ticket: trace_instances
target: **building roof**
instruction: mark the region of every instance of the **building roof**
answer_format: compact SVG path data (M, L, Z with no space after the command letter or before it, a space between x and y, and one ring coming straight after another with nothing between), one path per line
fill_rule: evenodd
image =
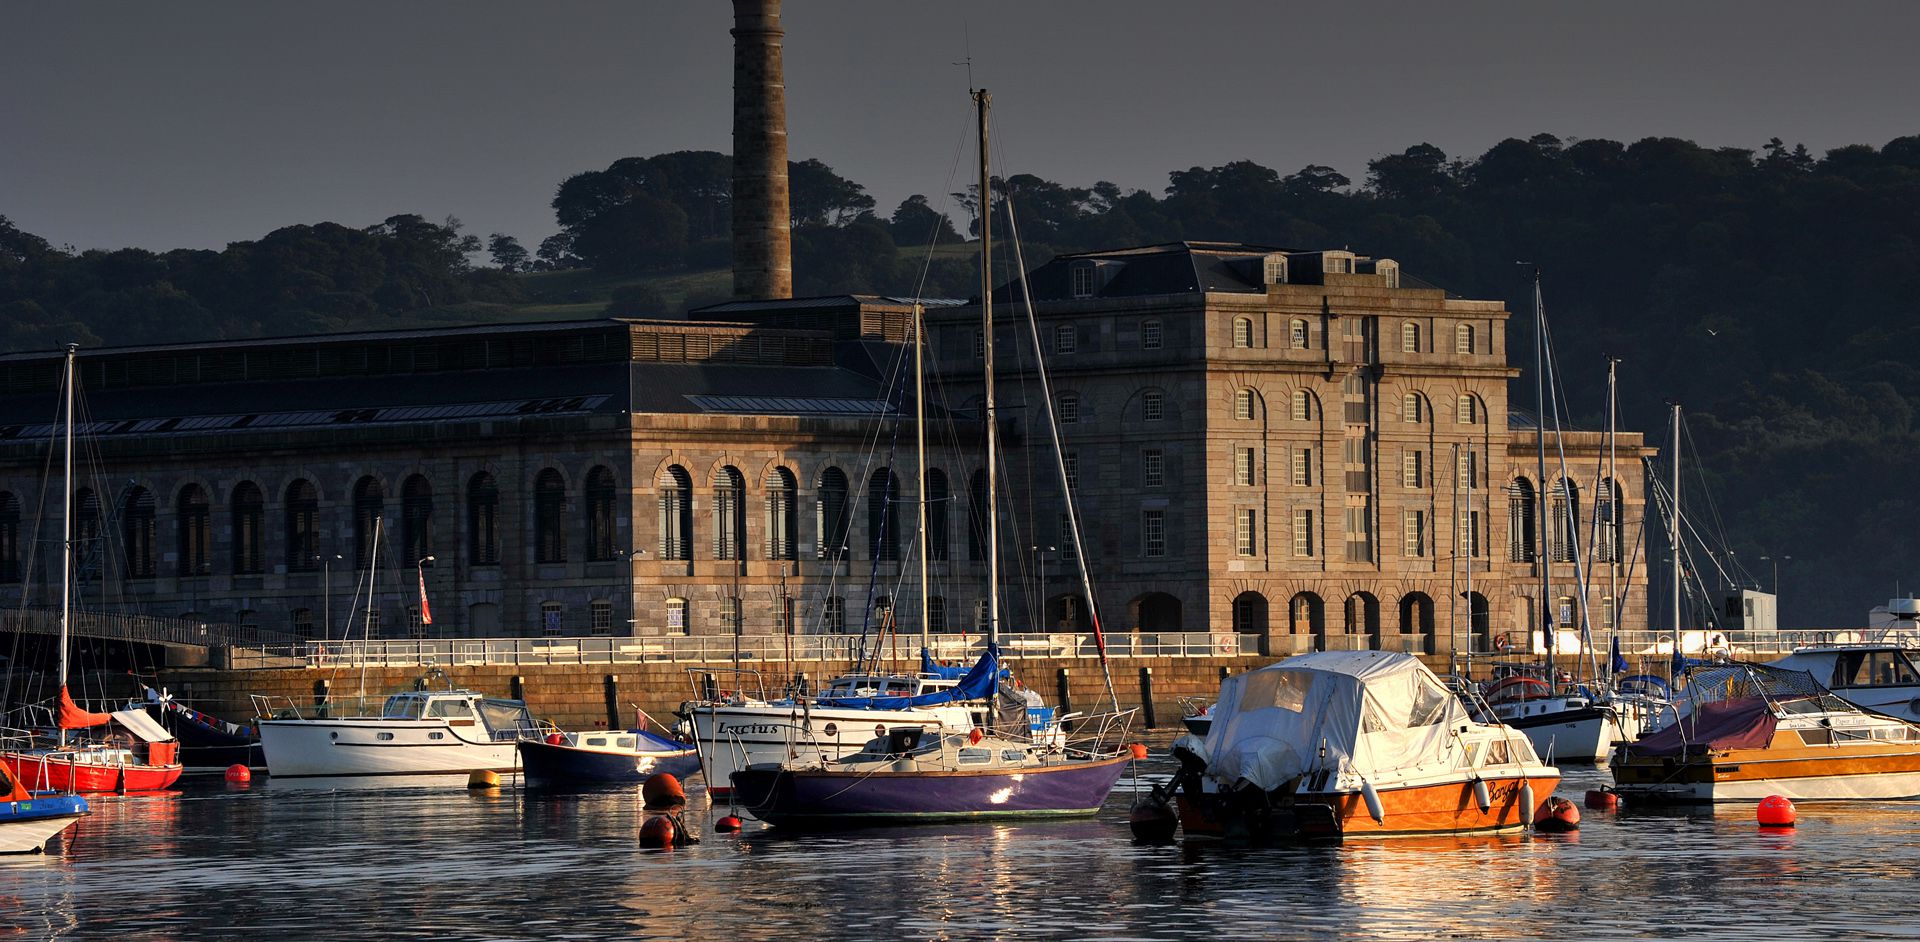
M1207 293L1265 294L1265 260L1274 254L1288 257L1290 284L1321 284L1332 280L1322 272L1322 255L1351 256L1362 268L1349 274L1369 274L1377 263L1384 268L1394 263L1340 250L1305 250L1246 243L1186 241L1057 256L1028 274L1035 301L1075 300L1074 270L1089 267L1094 274L1092 295L1081 294L1077 297L1115 298ZM1021 298L1020 281L1016 279L995 289L995 302L1014 302ZM1396 272L1398 287L1432 289L1431 285Z

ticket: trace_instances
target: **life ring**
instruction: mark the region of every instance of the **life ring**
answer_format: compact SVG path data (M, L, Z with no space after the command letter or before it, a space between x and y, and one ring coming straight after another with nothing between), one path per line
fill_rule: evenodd
M1219 653L1223 655L1235 655L1239 653L1239 646L1237 637L1221 635L1217 643L1217 648Z
M1495 649L1501 651L1510 651L1513 647L1513 643L1512 632L1502 632L1495 638L1494 645Z

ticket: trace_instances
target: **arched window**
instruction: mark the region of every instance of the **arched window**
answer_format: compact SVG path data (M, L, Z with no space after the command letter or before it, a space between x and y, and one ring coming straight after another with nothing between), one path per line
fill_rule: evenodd
M558 469L546 468L539 472L534 482L534 519L536 563L560 563L566 561L566 532L565 517L566 487L564 479Z
M1403 352L1416 353L1420 351L1420 328L1418 323L1411 321L1403 322L1401 333Z
M1515 562L1532 562L1535 558L1535 509L1534 490L1530 481L1524 478L1516 478L1508 486L1509 510L1508 530L1509 534L1509 560Z
M380 523L384 513L384 488L376 478L369 476L360 479L353 491L354 498L355 567L365 570L377 549L375 539L382 536Z
M970 482L969 533L969 558L973 561L983 561L987 560L988 506L988 485L985 470L974 472Z
M1308 322L1303 319L1294 319L1289 322L1289 342L1292 349L1304 350L1309 348L1309 329Z
M0 580L12 582L21 579L20 550L20 533L21 513L18 499L10 492L0 492Z
M715 484L714 521L715 525L714 544L715 558L725 560L743 559L746 534L745 517L745 486L743 474L734 466L723 466L717 474Z
M1596 534L1596 562L1619 562L1622 558L1620 489L1618 483L1609 479L1599 481L1595 497L1596 503L1595 514L1598 530Z
M237 485L231 495L233 572L238 575L261 574L264 570L264 494L257 484L244 480Z
M825 631L835 633L844 632L846 628L846 602L843 596L830 596L825 599L823 618L823 627Z
M1408 393L1403 396L1402 415L1402 421L1411 424L1418 424L1424 421L1424 414L1423 401L1419 393Z
M1235 348L1250 348L1254 346L1254 324L1250 318L1242 317L1235 317L1232 324L1232 343Z
M1239 594L1234 598L1232 607L1234 631L1238 634L1266 635L1268 628L1268 602L1265 596L1257 592L1250 591Z
M1291 416L1294 421L1311 421L1314 417L1314 402L1312 394L1305 390L1296 390L1292 397Z
M75 493L76 520L73 533L76 577L80 582L89 582L98 577L105 562L106 542L101 537L104 520L99 499L91 488L79 488Z
M1553 486L1550 506L1551 522L1549 531L1553 537L1551 560L1555 562L1573 562L1577 554L1578 540L1579 501L1577 485L1566 479L1560 479Z
M944 472L939 469L929 469L926 473L926 493L923 497L926 518L924 539L926 558L931 561L946 561L949 557L948 535L949 507L951 500L949 482Z
M1475 329L1472 324L1456 324L1455 336L1456 354L1476 354L1476 342Z
M132 579L152 578L155 574L155 552L156 522L154 497L145 488L136 486L129 491L125 500L122 517L126 575Z
M659 494L659 528L660 558L665 560L688 561L692 560L692 542L691 477L685 469L678 465L671 465L663 471L657 483Z
M838 560L844 558L849 548L848 540L850 531L851 515L849 503L849 481L844 472L836 467L829 467L822 473L816 505L816 523L820 538L817 554L820 559Z
M320 569L317 490L311 482L303 479L294 481L288 486L285 496L285 524L287 556L286 565L289 572L312 572Z
M1480 411L1476 397L1469 394L1463 394L1458 397L1456 407L1456 420L1459 424L1468 425L1478 424Z
M587 557L590 561L605 561L617 559L620 553L616 537L617 490L612 470L604 466L596 466L588 472L584 489Z
M767 553L769 558L779 560L793 560L797 558L797 482L793 473L785 467L776 467L769 473L766 481L767 497Z
M177 539L179 575L186 577L207 575L211 573L211 507L205 490L196 484L188 484L181 489L177 498Z
M470 566L493 566L499 564L501 549L498 526L500 497L497 483L491 474L483 471L472 476L467 487L468 535Z
M1254 390L1248 388L1244 388L1237 391L1235 396L1234 417L1239 420L1253 420L1256 416L1256 398Z
M896 508L898 496L898 478L889 468L880 468L870 478L868 486L868 529L869 559L891 561L899 560L898 517Z
M425 476L417 474L408 477L402 484L402 542L404 553L400 563L411 565L433 554L433 538L432 525L433 503L432 486Z

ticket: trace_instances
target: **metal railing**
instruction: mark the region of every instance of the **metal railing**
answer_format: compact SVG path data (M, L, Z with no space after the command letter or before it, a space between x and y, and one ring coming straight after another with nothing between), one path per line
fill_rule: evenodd
M205 647L288 643L297 640L292 633L260 629L256 626L194 621L175 618L105 612L73 611L69 619L69 634L73 636L134 642L185 645ZM60 633L59 613L56 609L23 608L0 611L0 631L54 636Z
M654 662L725 663L734 659L759 662L802 661L854 662L863 655L887 660L914 662L918 660L919 639L879 642L854 635L753 635L736 638L730 635L700 636L438 639L307 642L235 649L228 664L233 669L571 664L609 664ZM1117 657L1211 657L1259 654L1259 636L1204 632L1142 632L1108 637L1108 653ZM1091 635L1074 633L1031 633L1002 636L1001 645L1005 657L1094 658L1099 656ZM979 636L937 635L929 646L934 659L959 663L977 658L985 643Z

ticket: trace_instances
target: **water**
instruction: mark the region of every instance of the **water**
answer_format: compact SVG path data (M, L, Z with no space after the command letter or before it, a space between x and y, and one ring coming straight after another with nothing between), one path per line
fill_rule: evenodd
M714 835L702 793L686 818L701 827L702 845L670 851L642 850L635 839L642 816L637 790L564 795L438 787L343 789L261 781L247 788L208 782L156 797L102 797L54 855L0 858L0 937L135 940L289 940L710 938L722 940L834 938L912 939L1069 938L1077 940L1215 938L1497 939L1631 938L1752 939L1806 934L1862 939L1913 938L1920 805L1892 803L1804 806L1798 830L1762 833L1748 805L1692 814L1589 812L1578 834L1357 842L1337 847L1249 849L1213 845L1137 846L1128 839L1126 781L1095 820L1014 825L932 826L794 838L750 824L744 836ZM1559 792L1577 800L1605 774L1575 771Z

